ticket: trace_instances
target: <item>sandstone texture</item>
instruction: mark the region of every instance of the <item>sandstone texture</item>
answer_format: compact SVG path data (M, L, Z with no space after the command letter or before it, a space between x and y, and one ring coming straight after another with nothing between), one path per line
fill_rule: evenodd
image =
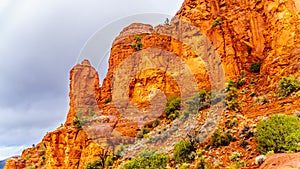
M235 119L238 123L232 130L233 135L239 139L228 146L214 149L206 154L212 164L219 162L223 165L219 168L226 168L234 163L228 159L233 152L239 152L244 155L240 158L247 163L245 168L259 168L255 161L255 157L259 156L255 139L251 137L246 137L243 128L249 125L249 132L255 131L257 122L274 113L292 114L296 110L300 111L300 97L290 97L278 99L274 94L278 88L278 82L282 76L294 75L300 77L300 4L298 0L185 0L181 8L170 22L155 26L139 23L134 23L123 29L113 42L110 54L108 74L101 85L96 71L86 59L75 66L70 73L70 107L64 124L52 132L47 133L40 143L34 147L24 150L20 158L12 158L7 161L5 169L16 169L30 167L56 169L84 169L88 163L98 159L101 155L113 152L119 143L133 143L142 127L151 126L155 119L160 119L163 123L159 128L163 129L171 128L172 124L165 120L164 109L166 98L176 95L181 97L184 101L189 98L200 89L211 90L219 90L225 88L228 79L237 80L243 72L246 74L245 83L238 91L239 111L225 111L220 113L219 128L225 128L228 124L228 120ZM260 168L294 168L299 168L299 154L280 154L270 155ZM204 120L212 110L201 111L193 120L190 119L175 132L177 138L185 137L184 129L193 126L195 121L205 125ZM261 61L262 65L259 73L250 73L250 64ZM134 48L133 44L142 43L141 49ZM268 100L267 104L261 104L261 96ZM249 145L245 149L239 146L246 141ZM201 148L205 149L205 144L210 141L204 140ZM137 146L148 145L141 141ZM255 97L248 96L255 92ZM173 143L164 143L165 146ZM159 147L159 143L154 146Z

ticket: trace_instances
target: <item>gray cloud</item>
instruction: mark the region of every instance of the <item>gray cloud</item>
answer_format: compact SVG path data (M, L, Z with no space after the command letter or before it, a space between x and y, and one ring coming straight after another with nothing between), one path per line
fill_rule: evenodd
M103 1L95 0L79 1L68 0L64 1L54 0L46 0L42 1L32 0L15 1L11 0L2 0L0 7L0 107L0 145L2 153L0 157L5 157L5 152L10 157L12 150L6 151L8 146L17 146L35 144L40 141L47 131L51 131L64 122L68 109L69 70L75 65L78 56L85 43L96 31L112 22L124 17L144 13L160 13L174 15L181 5L184 0L150 0L129 0L125 1L115 0ZM113 40L114 34L110 36L105 37L99 46L109 43ZM120 31L121 29L115 28L115 32Z

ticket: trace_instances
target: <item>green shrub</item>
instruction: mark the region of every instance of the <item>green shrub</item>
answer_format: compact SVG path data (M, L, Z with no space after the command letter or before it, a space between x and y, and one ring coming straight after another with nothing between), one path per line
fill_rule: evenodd
M157 119L155 119L152 124L153 129L154 128L157 127L160 123L161 122Z
M124 169L140 169L141 168L138 160L136 159L132 159L132 160L125 162L124 167Z
M252 63L250 66L250 72L255 73L256 73L260 72L260 68L262 63L260 62L254 62L256 63Z
M86 168L87 169L103 169L104 168L104 164L99 160L97 160L91 163L90 161L87 165Z
M73 123L78 130L81 130L82 128L81 124L77 116L75 116L73 120Z
M137 134L137 138L141 139L142 137L143 139L144 135L148 134L150 132L149 128L145 127L143 128L142 128L140 132Z
M147 149L144 149L139 152L139 157L143 158L147 158L153 156L155 153L155 151L151 151Z
M224 133L220 132L217 128L212 135L210 139L211 143L212 148L213 147L228 146L233 139L230 131L228 131Z
M32 155L30 154L28 154L23 160L27 161L28 160L30 159Z
M108 167L113 165L114 157L115 156L111 155L107 157L105 161L105 166L109 166Z
M98 160L93 161L95 162L89 162L86 167L86 169L99 169L108 168L108 169L112 168L113 163L117 158L117 156L112 155L114 154L109 155L106 153L100 155L100 159Z
M105 104L107 104L111 102L112 100L111 96L110 98L106 98L104 101Z
M38 168L37 164L32 164L29 166L25 168L27 169L33 169Z
M188 169L189 168L189 164L185 163L183 163L180 168L181 169Z
M238 88L242 87L245 83L245 73L246 72L242 71L236 83L237 87Z
M144 136L144 134L143 134L141 132L137 133L137 136L135 136L139 139L142 139Z
M212 168L208 163L206 158L202 157L201 157L197 159L196 162L196 169L211 169Z
M274 151L272 149L270 152L269 150L266 154L266 155L270 155L274 154Z
M115 155L120 156L121 156L128 147L128 146L121 143L122 144L120 144L116 147L114 153L115 151Z
M152 151L145 150L144 149L142 153L140 153L140 158L133 159L129 161L127 161L124 165L124 169L141 169L145 168L150 169L162 169L166 167L169 160L169 156L164 154L159 154Z
M237 87L236 83L231 80L229 80L229 81L226 88L226 98L225 103L227 107L227 109L231 110L235 110L238 111L239 109L239 105L237 99L237 90L236 85Z
M222 25L224 22L220 19L215 19L212 24L212 28L214 28L214 27Z
M201 110L203 110L209 108L210 106L215 104L221 101L224 96L214 91L210 91L206 92L205 90L201 90L193 96L188 100L185 102L187 106L187 108L185 112L184 113L184 118L190 117L188 116L191 114L196 114Z
M179 97L173 96L171 97L167 100L167 101L165 109L165 112L167 119L172 120L174 120L177 116L178 118L180 107L181 109L181 99Z
M272 115L269 119L265 121L261 121L257 126L257 130L254 134L255 137L258 144L258 149L260 153L265 154L270 151L274 151L276 153L290 151L299 151L300 149L300 145L296 143L300 142L300 123L297 117L285 115L277 114L274 115Z
M210 105L210 95L205 90L201 90L200 92L195 94L192 98L186 101L187 107L186 114L194 114L198 113L201 110L208 108ZM188 115L184 115L186 116Z
M194 156L191 156L192 153L195 149L191 143L187 138L186 140L182 140L179 142L175 144L174 151L174 156L176 163L180 163L193 160Z
M233 152L230 157L229 156L230 161L240 161L241 155L239 152Z
M143 45L141 41L142 37L137 35L134 36L135 41L136 42L132 43L132 48L136 50L141 50Z
M300 80L296 80L294 76L290 75L289 77L282 77L280 81L279 80L279 85L278 94L281 96L286 97L290 95L295 92L299 91L300 89Z

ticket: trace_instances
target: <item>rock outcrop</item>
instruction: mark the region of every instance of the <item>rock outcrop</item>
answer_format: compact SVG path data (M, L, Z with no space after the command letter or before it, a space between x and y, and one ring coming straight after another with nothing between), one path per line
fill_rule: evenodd
M99 82L98 75L94 68L92 68L89 62L85 60L80 64L76 65L71 71L70 76L70 109L65 124L57 128L55 131L47 133L40 143L34 147L23 150L21 158L12 158L7 161L5 169L16 169L30 167L47 168L85 168L88 162L93 161L99 157L99 153L103 153L103 151L99 146L99 145L89 138L85 131L75 126L74 122L73 122L76 117L76 112L79 112L79 109L85 110L86 107L96 109L98 105L95 101L97 96L97 91L99 88ZM82 113L88 113L87 111Z
M207 90L224 88L227 80L232 79L236 80L243 70L248 76L246 83L256 84L241 90L238 98L242 106L237 118L242 125L254 126L258 120L256 117L279 112L291 114L293 110L300 109L300 98L289 98L280 100L272 98L272 93L276 90L279 79L283 76L289 75L300 76L300 5L297 0L186 0L171 22L163 25L153 26L146 24L134 23L125 28L115 40L111 48L108 73L100 88L97 71L86 60L75 66L70 72L70 107L65 124L54 131L47 133L41 142L34 147L24 150L21 157L9 159L6 164L5 169L23 168L30 166L41 168L85 168L88 163L100 158L98 156L107 152L107 145L100 147L98 144L107 143L106 133L115 141L110 144L128 143L133 142L141 127L151 125L155 118L165 118L163 113L166 97L177 95L183 99L188 99L196 89L203 89ZM240 151L247 155L243 157L249 168L258 168L254 163L254 156L258 154L255 139L249 140L250 148L242 149L238 140L229 147L221 148L209 155L214 157L213 161L220 160L225 165L230 164L227 157L234 151ZM270 102L264 105L258 105L253 99L248 97L251 92L255 92L259 95L266 95ZM250 73L250 63L262 62L261 73ZM226 121L228 117L237 116L231 111L221 118ZM132 47L133 43L142 43L140 48ZM268 159L262 166L271 165L272 161ZM89 128L92 124L97 124L99 128ZM221 153L227 158L220 158ZM287 159L294 159L287 155ZM77 123L79 118L81 126ZM106 125L102 125L103 120Z
M286 153L282 154L278 154L268 155L266 160L260 167L260 169L271 169L275 168L280 169L296 169L300 168L300 153Z
M241 0L234 1L226 0L213 0L209 1L203 0L187 0L176 15L189 21L199 27L204 34L211 40L219 55L223 64L227 78L235 78L243 70L249 71L250 64L258 61L262 62L262 69L261 74L263 78L261 80L262 86L262 90L266 90L267 87L274 88L274 84L278 81L280 77L284 75L295 74L299 75L299 60L300 56L299 45L300 43L299 30L299 2L296 0L264 0L260 1L252 0L247 1Z

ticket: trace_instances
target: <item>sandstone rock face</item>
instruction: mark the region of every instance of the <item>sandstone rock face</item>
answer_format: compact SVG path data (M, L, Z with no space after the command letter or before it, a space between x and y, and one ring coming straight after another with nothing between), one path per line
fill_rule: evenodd
M17 158L19 157L13 157L9 159L6 161L6 163L4 169L14 169L25 168L25 165Z
M70 91L69 95L70 99L70 109L66 119L65 126L68 126L73 124L73 120L75 117L75 115L80 116L94 112L98 110L99 110L97 100L100 94L99 81L98 74L94 68L90 65L89 61L85 60L82 63L77 65L71 70L70 75Z
M52 132L47 133L46 135L40 143L34 147L24 150L21 157L9 159L6 164L6 169L17 169L29 167L47 168L59 168L63 169L70 168L86 168L87 163L99 158L99 153L104 153L97 143L90 139L84 130L79 129L74 125L73 121L76 115L82 113L82 114L89 113L86 110L94 111L92 110L99 108L96 100L99 87L99 82L98 75L94 68L93 69L88 61L84 60L81 64L76 65L71 71L70 76L70 108L65 125ZM79 111L83 109L83 113Z
M268 155L266 160L260 167L260 169L269 169L273 168L282 169L295 169L300 168L300 153L287 153L283 154L278 154Z
M104 139L107 143L107 134L114 140L111 144L116 145L122 142L133 142L141 127L151 125L153 119L165 116L162 114L167 96L177 95L185 99L190 97L196 89L203 89L207 90L224 88L226 79L236 79L242 71L249 73L250 64L256 62L262 62L261 72L253 75L259 77L255 86L250 89L263 94L275 90L275 85L281 76L292 74L296 76L300 75L300 24L299 13L300 5L297 0L209 0L186 0L181 8L169 24L154 26L146 24L134 23L125 28L115 40L111 49L108 72L100 89L98 75L96 71L87 60L75 66L70 72L70 107L65 124L54 131L47 133L41 142L34 147L24 150L21 157L9 159L4 169L25 168L31 166L41 168L57 168L61 169L70 168L85 168L88 162L92 162L107 151L98 146ZM241 114L247 114L249 118L254 118L259 115L278 113L277 106L284 105L280 110L284 112L290 112L299 107L300 99L290 99L255 107L251 106L252 102L244 95L240 99L245 101L241 110ZM135 49L131 46L139 40L134 36L138 36L142 45L142 50ZM79 129L73 121L78 117L84 130ZM88 128L93 124L101 125L100 129ZM140 111L144 114L141 121L135 120L141 116ZM237 149L241 147L237 143L233 146ZM262 165L265 166L272 163L267 161ZM231 153L226 148L227 157ZM281 158L293 158L289 156ZM108 103L111 98L112 102ZM253 140L251 144L255 144Z
M295 74L299 75L299 60L300 56L299 47L300 40L299 35L299 2L296 0L288 0L284 1L278 0L273 1L267 0L258 1L252 0L247 1L241 0L236 1L226 0L213 0L209 1L203 0L187 0L176 15L179 16L191 22L201 29L206 36L210 39L217 50L223 64L226 74L227 79L236 77L243 70L249 71L250 63L261 61L263 63L261 73L265 78L261 80L264 84L263 89L267 86L272 88L274 83L278 80L280 76L291 74ZM215 21L222 21L222 24L215 24L218 26L212 26Z

